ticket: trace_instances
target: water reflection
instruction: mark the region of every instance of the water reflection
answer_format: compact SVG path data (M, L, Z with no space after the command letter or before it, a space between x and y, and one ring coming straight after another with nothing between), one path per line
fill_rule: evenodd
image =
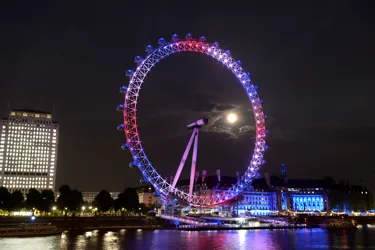
M193 231L157 230L153 231L143 230L139 230L99 231L90 231L79 233L64 232L63 234L58 236L31 238L0 238L0 249L34 250L39 249L72 249L77 250L90 249L116 250L120 249L143 250L162 250L167 249L190 250L200 249L221 250L248 250L252 249L261 250L304 249L375 249L375 227L365 227L354 230L336 230L330 231L319 229L275 230L244 230L222 231Z

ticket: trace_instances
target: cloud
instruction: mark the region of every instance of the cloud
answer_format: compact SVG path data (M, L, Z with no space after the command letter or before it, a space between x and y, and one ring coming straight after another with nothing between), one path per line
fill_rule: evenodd
M209 119L209 123L207 125L202 127L201 131L204 132L225 134L229 136L225 139L236 139L243 136L251 134L255 130L255 126L251 125L251 120L248 116L249 116L248 111L250 110L244 110L239 106L231 104L216 104L214 108L209 112L207 114L207 118ZM239 116L239 121L234 124L228 124L225 119L227 114L236 112Z

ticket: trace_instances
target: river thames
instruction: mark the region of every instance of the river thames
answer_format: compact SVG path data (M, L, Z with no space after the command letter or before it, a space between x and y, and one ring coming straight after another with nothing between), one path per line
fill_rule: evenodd
M200 249L215 250L248 250L253 249L266 250L333 249L375 249L375 227L368 227L355 230L335 230L313 229L301 229L289 230L284 229L276 230L244 230L222 231L193 231L159 230L152 231L142 230L125 230L104 232L98 231L92 231L75 234L65 232L61 235L45 237L25 238L0 238L0 249L5 250L26 250L71 249L77 250L86 249L92 249L115 250L120 249L139 250L163 250L167 249L190 250Z

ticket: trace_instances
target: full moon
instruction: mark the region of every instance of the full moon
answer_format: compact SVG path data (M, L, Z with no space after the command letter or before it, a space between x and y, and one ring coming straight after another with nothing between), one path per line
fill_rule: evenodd
M227 121L232 124L233 123L235 123L236 122L238 117L237 116L235 113L229 113L226 118L227 118Z

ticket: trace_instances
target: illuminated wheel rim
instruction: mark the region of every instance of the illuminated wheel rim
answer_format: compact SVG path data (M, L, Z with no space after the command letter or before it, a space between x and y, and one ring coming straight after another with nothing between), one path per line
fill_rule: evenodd
M135 71L128 70L127 74L130 78L129 87L122 86L120 90L125 94L125 100L124 105L119 105L118 110L123 111L124 123L118 126L120 130L124 130L126 137L126 143L122 147L130 150L134 161L130 163L130 166L138 168L147 182L151 183L158 192L164 196L171 195L177 197L193 206L210 207L224 203L236 197L248 187L255 176L260 166L264 163L263 158L266 147L266 126L265 124L266 116L263 111L262 102L259 97L257 91L250 78L250 74L244 71L239 61L234 60L229 51L225 51L219 47L218 43L207 43L205 37L202 37L198 40L193 40L190 34L183 40L178 39L177 35L172 35L172 42L166 42L163 38L159 39L159 47L154 49L149 45L146 47L147 57L144 59L139 56L135 57L137 67ZM238 182L229 189L220 192L211 196L205 196L191 195L176 188L172 189L170 184L160 175L152 165L143 149L138 131L136 110L140 89L147 75L154 66L161 60L173 54L182 52L197 52L211 57L224 65L235 75L246 92L254 112L256 137L254 150L249 164L245 172L240 178Z

